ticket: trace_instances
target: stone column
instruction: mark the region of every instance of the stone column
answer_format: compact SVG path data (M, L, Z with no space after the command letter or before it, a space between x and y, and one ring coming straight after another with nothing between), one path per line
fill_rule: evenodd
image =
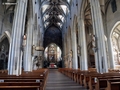
M22 39L25 26L25 21L27 8L27 4L28 0L17 0L17 4L16 6L14 18L12 30L11 40L9 53L8 66L8 74L11 75L19 75L21 74L22 62Z
M67 68L69 67L69 63L68 56L69 50L68 37L68 32L66 32L66 56Z
M65 38L64 36L65 40L64 45L65 43L64 48L65 46L64 50L65 48L65 55L64 53L65 57L64 59L65 61L65 68L67 68L67 42L66 31L65 34Z
M38 38L39 38L38 42L39 40L39 46L43 46L43 39L42 35L43 35L42 31L39 30L39 34L40 34ZM43 64L43 59L44 61L43 56L44 58L44 52L43 51L39 51L39 55L41 58L40 67L38 68L42 68ZM39 27L39 29L40 29L40 28Z
M88 70L88 66L87 53L86 39L85 29L84 22L84 18L80 18L80 24L79 22L80 30L80 37L79 35L80 39L80 42L79 40L80 44L80 55L81 53L80 58L80 69L83 70Z
M76 30L72 30L74 31L71 30L71 32L72 36L71 34L72 38L71 36L72 40L72 48L73 54L72 52L73 58L73 62L72 60L73 65L73 69L78 69L78 65L77 54L77 47L76 34Z
M67 35L67 42L68 52L67 56L68 54L68 68L70 68L70 64L71 60L70 55L71 48L70 44L71 46L70 39L70 35L69 34L70 32L68 30Z
M111 53L109 55L109 61L110 67L109 65L110 69L114 69L115 68L114 61L114 56L113 52L112 48L113 50L112 46L112 42L110 38L108 40L108 46L109 50ZM109 37L110 37L110 36L109 35Z
M95 60L96 64L97 72L102 73L108 72L107 57L105 45L104 30L102 18L101 10L99 0L90 0L91 8L92 20L93 24L93 28L95 37L94 36L96 45L97 46L93 49L95 49Z
M23 63L24 61L24 71L32 71L32 68L30 67L34 66L30 64L32 64L32 36L33 26L32 21L32 17L28 19L27 28L27 40L25 50L24 59Z
M69 68L71 68L73 67L72 64L73 66L72 62L73 64L72 60L73 62L73 57L72 52L73 54L72 49L72 41L71 37L72 39L71 33L71 29L69 29L68 33L69 31L69 44L68 42L69 46Z
M66 46L66 33L64 33L63 45L64 49L63 47L64 51L63 56L64 60L63 58L64 62L64 66L66 69L66 64L65 66L66 62L66 49L67 51Z
M32 37L33 31L33 25L34 27L33 22L33 17L32 13L33 15L32 11L33 13L32 8L32 1L29 1L29 5L28 8L29 6L28 11L29 9L28 14L27 28L26 32L27 34L26 47L25 46L24 60L23 62L24 66L24 71L32 71L33 67L32 58L32 39L33 35Z

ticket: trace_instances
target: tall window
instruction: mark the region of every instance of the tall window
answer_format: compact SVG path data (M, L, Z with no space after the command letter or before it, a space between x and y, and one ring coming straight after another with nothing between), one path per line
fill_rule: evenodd
M115 11L117 11L117 7L116 0L111 0L111 5L113 14Z

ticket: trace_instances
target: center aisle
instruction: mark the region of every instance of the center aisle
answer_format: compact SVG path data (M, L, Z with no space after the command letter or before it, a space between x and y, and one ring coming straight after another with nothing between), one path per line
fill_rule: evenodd
M58 73L58 69L50 69L49 71L48 78L46 86L46 89L44 90L88 90L84 88L83 87L73 81L69 78L59 72Z

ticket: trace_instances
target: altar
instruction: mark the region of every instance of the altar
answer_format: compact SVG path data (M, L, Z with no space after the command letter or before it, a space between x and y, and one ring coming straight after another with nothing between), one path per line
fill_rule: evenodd
M49 68L57 68L57 65L54 63L50 63Z

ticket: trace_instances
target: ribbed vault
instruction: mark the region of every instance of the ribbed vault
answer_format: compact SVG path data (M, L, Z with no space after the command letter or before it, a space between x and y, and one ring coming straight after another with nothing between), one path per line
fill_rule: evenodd
M61 29L65 20L66 15L71 11L69 11L70 5L71 0L42 0L41 5L41 9L43 21L45 29L49 28L49 27L54 25L55 26L59 28L60 29Z
M40 5L41 7L42 19L44 27L45 32L44 35L44 47L47 47L49 44L54 43L60 47L61 49L62 47L62 28L65 21L66 17L70 11L70 8L71 0L41 0L41 5Z

